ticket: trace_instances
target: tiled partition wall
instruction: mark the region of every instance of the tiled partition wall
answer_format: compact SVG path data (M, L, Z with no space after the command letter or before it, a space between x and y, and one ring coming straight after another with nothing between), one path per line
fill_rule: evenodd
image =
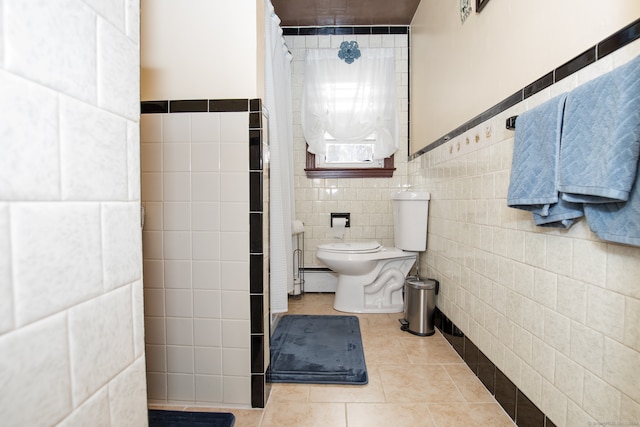
M268 274L268 169L263 159L268 149L260 99L220 100L148 101L142 103L141 136L142 182L142 199L146 213L143 233L144 283L148 393L150 402L183 405L264 407L268 392L265 380L269 343Z
M137 1L90 2L75 0L60 2L30 2L6 0L0 3L0 137L0 423L5 426L97 425L108 426L147 425L142 294L139 161L139 9Z
M421 258L424 274L439 280L441 285L437 305L443 314L439 319L442 330L474 371L520 426L584 426L599 423L638 423L640 415L640 248L599 241L583 219L568 231L535 227L528 212L507 208L506 201L515 132L505 129L505 120L622 64L640 53L640 41L635 41L536 93L523 101L415 158L409 163L410 183L431 192L427 257Z
M305 263L307 267L321 265L315 256L317 245L333 241L330 217L331 212L351 212L351 226L345 232L345 239L377 239L381 244L393 246L393 226L390 193L402 188L407 183L408 129L408 60L408 27L335 27L307 28L288 27L284 29L286 42L293 56L292 77L292 92L294 135L294 170L296 215L305 225ZM305 176L306 146L301 127L301 103L305 53L307 49L332 48L337 52L342 41L356 40L361 48L388 47L395 48L398 107L400 119L400 148L394 157L395 171L392 178L310 179Z

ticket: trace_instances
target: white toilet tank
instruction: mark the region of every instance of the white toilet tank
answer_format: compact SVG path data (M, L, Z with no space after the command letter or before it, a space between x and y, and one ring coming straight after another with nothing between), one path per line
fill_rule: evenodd
M428 215L430 193L426 192L417 192L404 191L391 193L391 198L393 207L394 237L395 247L407 251L416 251L420 252L426 250Z

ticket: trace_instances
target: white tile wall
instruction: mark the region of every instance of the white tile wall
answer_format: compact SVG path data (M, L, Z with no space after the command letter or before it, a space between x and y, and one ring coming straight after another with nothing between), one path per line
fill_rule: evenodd
M195 399L194 386L194 376L191 374L174 374L170 373L166 375L167 379L167 399L170 401L192 401Z
M108 387L104 387L96 393L79 407L72 415L68 417L61 423L59 425L63 427L82 427L88 425L93 425L103 427L108 427L111 425L110 420L110 415Z
M504 130L505 119L534 106L548 98L607 71L640 53L640 42L636 42L606 57L603 62L578 72L572 79L533 97L409 163L409 184L431 192L428 251L421 259L421 271L442 283L437 305L557 426L574 426L615 420L636 421L640 404L639 382L640 342L636 331L640 317L639 248L599 241L582 220L567 231L536 228L528 214L507 207L506 202L514 132Z
M126 122L117 116L94 107L62 96L60 103L61 163L65 166L65 171L62 175L62 195L65 200L126 200L128 196Z
M225 404L234 405L245 404L246 400L246 396L250 395L251 389L250 378L243 376L233 376L225 375L223 378L223 400Z
M249 153L249 112L217 113L144 114L141 119L142 191L146 214L143 236L145 279L144 287L147 330L147 373L149 398L154 402L209 405L230 403L251 405L251 391L235 380L250 377L249 346L242 346L249 342L249 232ZM243 351L244 359L223 360L223 352L230 348ZM228 337L228 333L242 333L244 337ZM226 281L230 276L234 279L232 289ZM237 397L228 402L226 395ZM223 264L225 268L224 280L221 273ZM229 375L233 375L233 381L227 381Z
M166 328L166 343L169 345L178 345L189 346L193 345L193 323L192 319L186 318L165 318Z
M220 402L224 400L223 393L223 382L221 376L205 375L198 375L196 378L196 394L198 397L198 402L207 403Z
M145 362L143 358L138 358L135 363L128 367L113 381L109 385L110 411L110 417L112 425L123 426L127 425L136 426L142 426L146 425L148 418L146 395L146 387L144 382L137 380L145 375ZM119 396L126 396L126 399L119 398Z
M217 319L221 319L221 295L220 291L214 290L193 290L194 302L194 310L196 317L200 318Z
M220 247L224 248L224 250L220 255L222 261L226 261L249 262L249 241L241 238L248 233L238 232L220 232Z
M0 335L14 327L13 298L13 291L11 281L11 272L10 259L7 255L0 258ZM7 254L10 252L10 230L8 205L4 203L0 203L0 253Z
M195 370L196 374L215 375L222 375L223 366L222 353L225 350L221 348L211 347L195 347Z
M17 325L23 325L72 306L100 294L103 288L100 228L100 208L99 204L83 203L13 203L11 208L12 232L13 236L12 243L15 307Z
M140 60L139 47L137 41L132 40L123 32L124 28L117 28L122 26L123 21L118 19L116 24L102 20L98 20L97 37L98 48L97 55L97 69L99 78L97 83L98 101L99 105L106 110L111 111L133 120L138 118L139 112L139 80ZM120 14L124 9L122 0L111 1L119 11L116 15Z
M184 373L188 374L194 372L194 347L178 346L166 346L167 366L167 372L176 373Z
M47 318L41 321L0 336L0 348L2 348L2 375L5 393L2 402L3 421L10 425L37 425L43 421L41 417L45 415L50 422L55 423L71 412L74 408L71 396L70 358L67 334L68 330L66 314L61 313Z
M194 142L210 143L216 146L220 141L220 121L222 117L227 117L227 115L204 113L193 113L191 116L191 141Z
M4 112L12 111L11 120L0 120L0 132L3 136L4 153L0 158L0 199L5 200L52 200L60 197L60 157L58 140L57 93L4 70L0 70L0 90L3 95L0 99L0 109ZM39 111L38 115L33 116L32 111ZM20 182L19 186L9 184Z
M131 283L141 277L142 255L140 250L142 243L140 229L140 210L138 205L126 203L104 203L102 207L102 235L104 284L105 290L110 290L127 283Z
M223 290L247 291L249 282L249 271L244 269L240 268L243 264L243 262L237 262L230 261L221 263L220 278L220 284Z
M198 261L192 263L192 273L193 289L220 289L221 285L220 266L220 262L216 261Z
M96 64L97 28L98 21L95 10L77 0L64 0L58 3L45 2L41 3L23 2L19 0L5 0L4 5L4 17L6 21L4 27L5 52L4 67L11 72L60 92L90 103L95 103L97 92L97 68Z
M123 287L72 308L69 312L68 324L71 361L71 376L73 388L72 398L75 404L79 404L123 370L134 362L133 335L133 328L131 292L128 287ZM113 337L109 340L95 338L106 336Z
M4 0L0 3L3 23L0 27L0 132L4 149L0 161L0 376L4 393L0 405L4 425L97 425L101 426L146 425L146 398L144 368L144 330L142 300L142 265L140 228L139 113L139 3L135 0L35 2ZM113 98L101 97L99 93L108 93Z
M393 234L390 194L407 184L408 102L408 35L347 35L345 36L286 36L286 42L293 56L292 71L292 85L294 152L295 206L297 218L305 223L305 266L317 266L321 265L314 255L318 244L334 241L330 225L330 212L351 212L351 226L345 232L344 238L354 240L374 239L387 246L393 246ZM337 49L343 40L356 40L361 47L395 47L397 90L401 113L399 129L399 151L395 153L394 162L396 169L393 178L319 179L307 179L304 170L306 163L305 151L306 147L301 126L301 108L302 86L304 75L304 56L307 49L332 47Z

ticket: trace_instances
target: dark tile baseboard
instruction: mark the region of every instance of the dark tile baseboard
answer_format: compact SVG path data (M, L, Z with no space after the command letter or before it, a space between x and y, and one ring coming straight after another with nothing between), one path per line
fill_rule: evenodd
M495 398L505 411L519 427L555 427L554 423L498 368L491 361L446 315L436 308L434 323L455 350Z

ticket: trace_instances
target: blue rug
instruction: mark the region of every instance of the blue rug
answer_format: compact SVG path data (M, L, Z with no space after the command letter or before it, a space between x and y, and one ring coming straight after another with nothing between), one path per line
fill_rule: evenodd
M281 318L271 338L271 358L268 377L270 382L283 383L338 384L353 384L358 385L367 384L368 380L358 318L354 316L297 315L286 315Z
M235 421L235 417L232 413L210 412L190 412L178 411L156 410L148 410L149 427L233 427Z

